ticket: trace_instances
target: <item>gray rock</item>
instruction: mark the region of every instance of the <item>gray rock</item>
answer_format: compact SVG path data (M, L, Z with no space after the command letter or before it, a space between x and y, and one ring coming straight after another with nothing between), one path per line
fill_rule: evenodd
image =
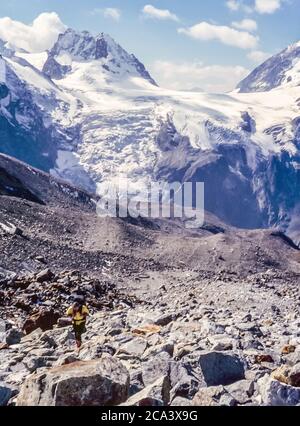
M76 355L71 354L67 354L62 356L56 361L55 366L61 366L70 364L74 362L79 361L79 360Z
M153 383L158 379L165 376L169 376L171 359L170 355L166 352L162 352L150 359L149 361L142 363L142 377L144 385L147 386Z
M0 228L6 233L12 235L23 235L23 231L21 229L14 225L8 222L6 223L1 223L0 221Z
M122 346L118 352L118 354L126 354L132 357L141 357L145 351L147 347L147 340L139 337L137 337L128 342Z
M247 322L245 323L241 323L236 325L236 327L239 331L244 332L249 332L254 335L258 337L262 337L262 333L261 330L256 323Z
M144 387L142 379L142 371L140 370L134 370L130 372L130 384L129 395L130 397L144 389Z
M22 338L22 344L30 344L41 337L43 333L42 329L38 328L28 335Z
M48 345L53 348L60 347L63 345L65 345L68 341L73 342L74 338L73 334L70 329L70 327L66 327L64 328L59 328L45 331L40 337L40 341L47 344Z
M27 379L28 375L28 370L26 369L24 369L19 371L13 372L6 377L5 379L6 383L10 385L10 384L14 385L19 386L24 383L25 379Z
M170 371L171 393L171 399L178 397L182 397L192 399L197 392L201 386L206 386L205 382L199 378L190 365L178 362L172 362L170 365Z
M24 333L21 331L15 328L12 328L6 332L6 343L9 345L14 345L20 343L20 342L23 336L24 338Z
M287 364L291 366L296 365L294 364L300 363L300 350L299 350L285 356L284 358Z
M219 334L217 331L217 327L215 323L214 322L207 319L204 319L200 321L201 331L202 335L204 336ZM224 331L223 329L222 333Z
M122 406L144 406L148 405L155 406L159 406L168 405L170 397L170 386L169 377L165 376L158 379L153 383L149 385L141 391L129 398Z
M211 386L213 387L204 388L200 388L199 390L193 399L192 404L192 405L197 406L217 406L219 405L219 401L221 397L225 392L225 389L221 386Z
M8 402L13 395L13 393L11 389L3 384L0 383L0 406L6 406Z
M231 406L236 406L238 402L236 401L234 397L233 397L229 394L226 393L221 396L219 403L220 406L228 406L233 407Z
M164 326L168 325L170 323L174 320L174 315L172 314L164 314L157 318L154 322L155 325Z
M249 380L242 380L225 387L226 391L240 404L244 404L248 402L251 398L254 392L254 382Z
M129 374L126 368L116 359L109 356L105 356L99 360L85 362L81 361L55 368L31 375L22 386L16 402L18 406L96 406L117 405L127 400L129 388Z
M244 364L238 356L234 354L230 354L219 352L207 352L200 355L198 362L202 372L203 377L208 387L209 386L228 385L237 381L245 379L245 371Z
M172 343L164 343L164 344L153 346L147 349L144 353L142 358L146 360L146 359L154 356L162 352L166 352L171 356L173 356L174 350L174 344Z
M264 405L273 406L300 406L300 388L296 388L285 384L271 378L270 376L266 375L266 376L258 380L258 390L261 396Z
M209 338L210 343L211 341L212 347L212 351L226 351L231 350L236 346L236 342L235 340L231 338L214 336L213 338Z
M241 338L241 346L243 350L258 349L262 349L263 347L262 343L258 340L253 338L252 335L250 336L244 336L242 340Z
M189 354L195 350L195 346L191 345L183 344L185 345L177 345L174 351L174 353L173 355L175 360L178 361L182 359L185 356Z
M40 368L53 366L51 365L58 360L57 359L56 357L39 356L41 357L31 356L27 356L23 361L23 362L25 366L31 373L35 371Z
M36 279L37 282L42 283L49 280L53 278L54 275L50 269L46 269L37 274Z

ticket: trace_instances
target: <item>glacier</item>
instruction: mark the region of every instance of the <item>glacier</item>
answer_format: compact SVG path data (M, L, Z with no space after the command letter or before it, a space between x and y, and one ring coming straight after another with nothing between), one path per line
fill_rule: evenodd
M158 86L144 66L135 56L128 53L108 35L102 33L95 37L86 31L80 32L68 29L49 51L36 54L20 51L13 51L0 41L0 59L6 67L5 81L0 81L0 151L40 168L90 191L97 191L103 181L116 181L123 177L129 180L133 188L151 181L205 182L205 208L233 226L248 228L277 227L284 231L298 243L300 239L300 224L298 219L300 206L299 180L300 104L300 43L296 44L268 60L254 71L229 94L209 94L198 92L169 90Z

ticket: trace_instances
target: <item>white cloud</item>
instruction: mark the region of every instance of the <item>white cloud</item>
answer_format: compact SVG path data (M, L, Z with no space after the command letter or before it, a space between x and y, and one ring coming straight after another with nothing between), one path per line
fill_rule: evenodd
M176 22L179 22L179 18L173 13L168 10L159 9L151 5L145 5L142 11L144 15L144 16L149 17L153 19L164 20L172 20Z
M24 49L30 52L41 52L50 48L51 48L56 41L59 34L65 31L66 27L55 12L50 13L42 13L29 25L13 20L8 17L0 18L0 38L15 47Z
M231 11L236 12L241 10L242 11L248 14L254 13L252 12L254 11L253 7L248 4L245 4L243 0L228 0L227 2L226 0L226 5Z
M256 21L252 19L243 19L242 21L236 22L232 22L232 26L240 30L245 30L251 32L256 31L258 27Z
M282 2L282 0L255 0L255 9L258 13L263 14L271 14L278 10L281 6Z
M239 31L233 28L226 26L220 26L211 24L207 22L202 22L200 23L188 28L181 28L177 31L190 37L195 39L207 41L212 40L217 40L227 45L233 46L244 49L254 49L257 45L259 38L247 32L243 31Z
M254 51L250 52L249 52L247 56L248 58L249 59L254 62L260 64L262 63L272 55L269 53L257 50Z
M103 13L104 17L114 19L112 20L119 21L121 17L121 11L119 9L115 8L107 8L103 10Z
M231 10L234 11L238 11L240 9L241 5L239 1L237 0L228 0L226 3L227 7Z
M100 15L104 16L106 18L114 20L117 22L120 21L121 15L122 14L120 9L116 8L109 8L111 7L103 9L104 8L96 8L90 11L89 14L93 16Z
M228 66L214 65L206 66L198 62L189 62L177 63L166 61L157 61L150 67L151 73L158 82L160 86L171 89L178 90L202 90L206 92L227 92L234 89L240 81L246 77L250 72L242 66Z

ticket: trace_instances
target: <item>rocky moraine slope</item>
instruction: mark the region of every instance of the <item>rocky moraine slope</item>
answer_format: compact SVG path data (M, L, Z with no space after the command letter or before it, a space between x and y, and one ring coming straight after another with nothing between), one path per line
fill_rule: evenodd
M299 323L300 293L299 288L300 266L300 251L289 238L277 230L242 230L225 224L207 212L205 226L196 230L186 230L179 221L100 218L95 214L95 196L11 158L0 155L0 405L98 405L210 406L271 405L300 405L300 346ZM73 334L62 318L78 286L85 293L91 312L82 348L79 353L74 348ZM84 388L85 392L75 391Z

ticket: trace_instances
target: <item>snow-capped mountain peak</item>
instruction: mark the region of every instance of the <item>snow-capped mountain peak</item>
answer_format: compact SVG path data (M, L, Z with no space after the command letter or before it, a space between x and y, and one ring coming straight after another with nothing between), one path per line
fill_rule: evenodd
M151 84L156 85L155 81L151 77L145 68L143 64L139 62L135 56L128 53L107 34L102 33L95 37L87 31L78 32L72 29L68 29L65 33L61 34L53 47L48 53L48 57L42 71L51 78L59 80L63 78L68 73L72 72L74 63L98 61L98 63L101 67L103 72L107 73L111 76L124 76L126 73L134 76L138 76L148 80Z
M266 92L283 85L295 87L300 85L300 41L291 45L277 55L271 57L258 67L238 85L238 88L241 93L260 92Z

